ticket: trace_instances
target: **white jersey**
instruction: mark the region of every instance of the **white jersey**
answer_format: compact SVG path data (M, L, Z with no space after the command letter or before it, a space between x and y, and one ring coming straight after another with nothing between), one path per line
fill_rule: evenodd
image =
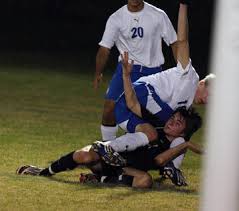
M192 105L196 91L199 80L199 77L192 65L190 59L190 62L184 70L179 62L178 62L177 66L159 73L154 74L149 76L144 76L137 80L138 81L145 82L149 84L154 87L156 94L160 97L162 101L166 103L174 110L180 107L184 106L188 109ZM159 112L152 110L152 108L149 110L153 113ZM151 103L150 95L147 103ZM153 105L147 105L147 108L153 107ZM156 107L155 107L155 109L161 109Z
M164 57L162 51L162 38L166 43L168 45L174 43L177 39L176 33L167 15L164 11L149 4L144 1L144 7L141 11L137 12L130 12L126 5L122 7L110 16L107 22L104 34L102 39L99 45L111 49L115 44L121 54L126 51L129 52L129 59L134 60L134 64L137 64L148 67L158 67L164 63ZM121 60L120 56L118 60Z

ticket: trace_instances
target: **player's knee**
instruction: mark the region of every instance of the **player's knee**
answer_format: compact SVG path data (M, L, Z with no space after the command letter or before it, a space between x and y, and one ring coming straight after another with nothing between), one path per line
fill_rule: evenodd
M76 151L73 155L73 160L78 163L81 164L87 164L97 161L99 157L98 156L95 152L91 151L87 151L80 150Z
M153 180L151 175L147 173L144 174L139 177L135 177L133 181L132 187L139 188L151 188L153 183Z
M158 134L156 130L149 130L145 131L146 136L148 137L149 141L153 141L157 140L158 136Z
M158 134L155 128L152 128L154 127L148 124L142 124L144 125L140 125L136 127L136 132L143 132L147 137L150 142L153 141L157 140L158 136Z

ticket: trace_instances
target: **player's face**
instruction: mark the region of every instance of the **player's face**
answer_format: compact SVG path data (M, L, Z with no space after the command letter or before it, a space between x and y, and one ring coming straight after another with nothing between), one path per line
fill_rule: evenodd
M208 89L206 86L205 82L204 81L200 81L197 88L194 99L194 103L197 104L206 104L208 102L208 98L209 94Z
M175 137L178 137L183 135L183 132L186 126L186 122L183 116L178 112L174 114L166 123L164 127L164 131L167 135Z
M143 0L128 0L128 7L133 8L131 9L136 9L137 8L142 9L143 4Z

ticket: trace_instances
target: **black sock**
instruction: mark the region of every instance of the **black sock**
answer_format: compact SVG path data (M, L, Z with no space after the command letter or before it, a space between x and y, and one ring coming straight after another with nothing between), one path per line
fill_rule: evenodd
M39 174L41 176L51 176L54 175L49 172L49 168L46 168L42 170Z
M59 159L52 163L49 167L50 168L46 168L41 171L40 175L45 176L49 176L54 174L57 173L68 170L72 170L78 166L79 164L74 161L73 159L73 155L75 151L74 151L70 153L64 156L63 156Z
M101 182L103 183L118 184L130 186L132 186L133 181L134 177L133 176L125 175L120 175L118 176L105 176L107 177L103 176L100 178L102 178Z

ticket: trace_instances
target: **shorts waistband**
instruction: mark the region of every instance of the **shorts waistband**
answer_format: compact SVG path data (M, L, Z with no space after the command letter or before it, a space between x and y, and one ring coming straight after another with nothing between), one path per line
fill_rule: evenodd
M147 67L142 65L136 64L134 65L133 66L132 72L137 72L141 73L145 75L149 75L163 71L162 70L162 66L154 67ZM121 61L120 63L119 61L119 65L122 65Z

